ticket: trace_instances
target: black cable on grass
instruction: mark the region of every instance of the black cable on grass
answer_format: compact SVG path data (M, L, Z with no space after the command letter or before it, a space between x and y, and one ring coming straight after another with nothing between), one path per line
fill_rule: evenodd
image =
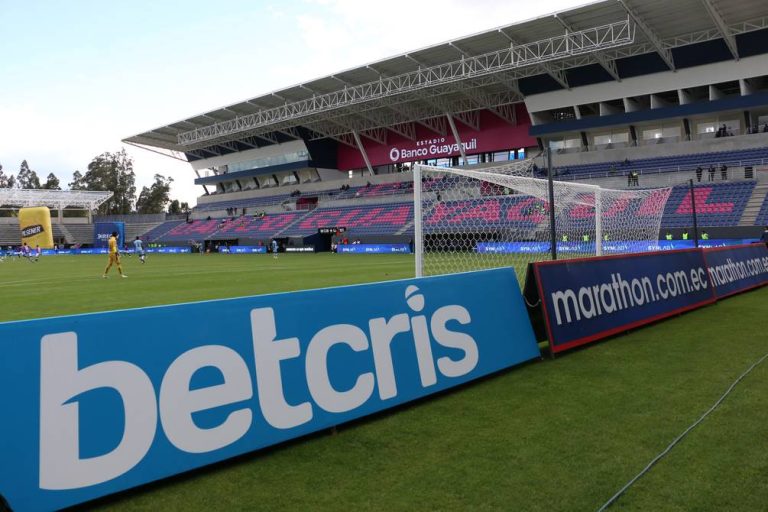
M643 476L658 462L671 451L671 449L681 441L692 430L697 426L711 413L719 406L741 380L745 377L768 357L768 352L752 365L734 381L726 391L715 403L712 407L675 439L660 453L639 473L626 484L604 504L598 510L598 512L603 512L612 505L637 481Z

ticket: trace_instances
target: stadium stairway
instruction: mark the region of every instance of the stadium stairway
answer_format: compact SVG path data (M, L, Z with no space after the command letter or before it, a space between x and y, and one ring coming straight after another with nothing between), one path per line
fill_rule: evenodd
M768 204L768 184L758 184L755 187L750 198L745 207L744 212L739 222L738 226L747 226L762 225L760 216L763 212L764 206Z
M762 206L755 222L756 225L761 226L768 226L768 195L765 196Z

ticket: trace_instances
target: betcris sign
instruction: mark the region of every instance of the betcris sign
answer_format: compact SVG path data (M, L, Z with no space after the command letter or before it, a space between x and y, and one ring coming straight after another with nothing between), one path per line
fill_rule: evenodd
M480 272L374 284L0 324L0 385L3 390L3 418L0 422L0 492L15 511L59 509L190 470L353 420L462 384L540 356L512 268Z
M125 230L124 226L124 222L98 222L94 224L94 247L108 247L108 240L112 232L117 232L119 236L118 241L119 248L121 248L126 242L124 234Z
M719 299L768 284L768 247L763 243L730 247L722 247L705 249L704 253L711 281L714 285L717 298Z
M337 246L337 252L342 253L371 254L396 253L411 253L409 244L347 244Z
M555 353L603 338L676 314L715 302L714 292L702 251L698 249L681 250L534 263L534 270L551 350Z

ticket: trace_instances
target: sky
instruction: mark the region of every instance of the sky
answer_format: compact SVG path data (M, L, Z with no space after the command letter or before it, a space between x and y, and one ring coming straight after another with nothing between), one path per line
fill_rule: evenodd
M88 164L97 154L125 149L134 160L137 189L151 184L156 173L174 178L170 197L194 205L203 188L193 185L194 173L188 164L121 143L121 139L211 110L300 83L441 42L584 4L585 0L387 0L381 3L362 0L141 0L122 1L84 0L0 0L0 163L5 173L17 173L24 158L43 181L52 171L66 188L75 169L85 173Z

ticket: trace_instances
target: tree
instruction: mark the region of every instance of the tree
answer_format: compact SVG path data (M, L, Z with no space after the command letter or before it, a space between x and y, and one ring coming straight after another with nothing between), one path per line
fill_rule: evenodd
M136 204L137 213L162 213L169 201L170 186L173 181L172 177L167 178L159 174L154 175L155 181L150 187L143 187Z
M116 153L105 152L93 159L88 165L88 170L77 183L77 176L73 174L74 184L79 186L73 190L109 191L113 192L113 196L98 209L98 213L102 215L117 214L126 214L131 212L136 195L135 176L133 169L133 161L126 153L124 149Z
M82 190L86 188L83 182L83 177L79 170L75 170L72 177L72 182L69 183L68 186L70 190Z
M60 181L53 173L49 173L46 183L42 185L42 189L53 190L61 190L60 185Z
M10 188L8 185L9 178L14 176L13 175L7 176L4 174L2 165L0 163L0 188Z
M180 206L182 213L183 213L187 214L191 212L191 209L188 203L186 202L182 202Z
M182 213L180 203L178 199L174 199L170 204L168 208L168 214L180 214Z
M41 187L40 180L35 171L30 169L26 160L23 160L21 164L17 178L20 188L25 189L40 189Z

